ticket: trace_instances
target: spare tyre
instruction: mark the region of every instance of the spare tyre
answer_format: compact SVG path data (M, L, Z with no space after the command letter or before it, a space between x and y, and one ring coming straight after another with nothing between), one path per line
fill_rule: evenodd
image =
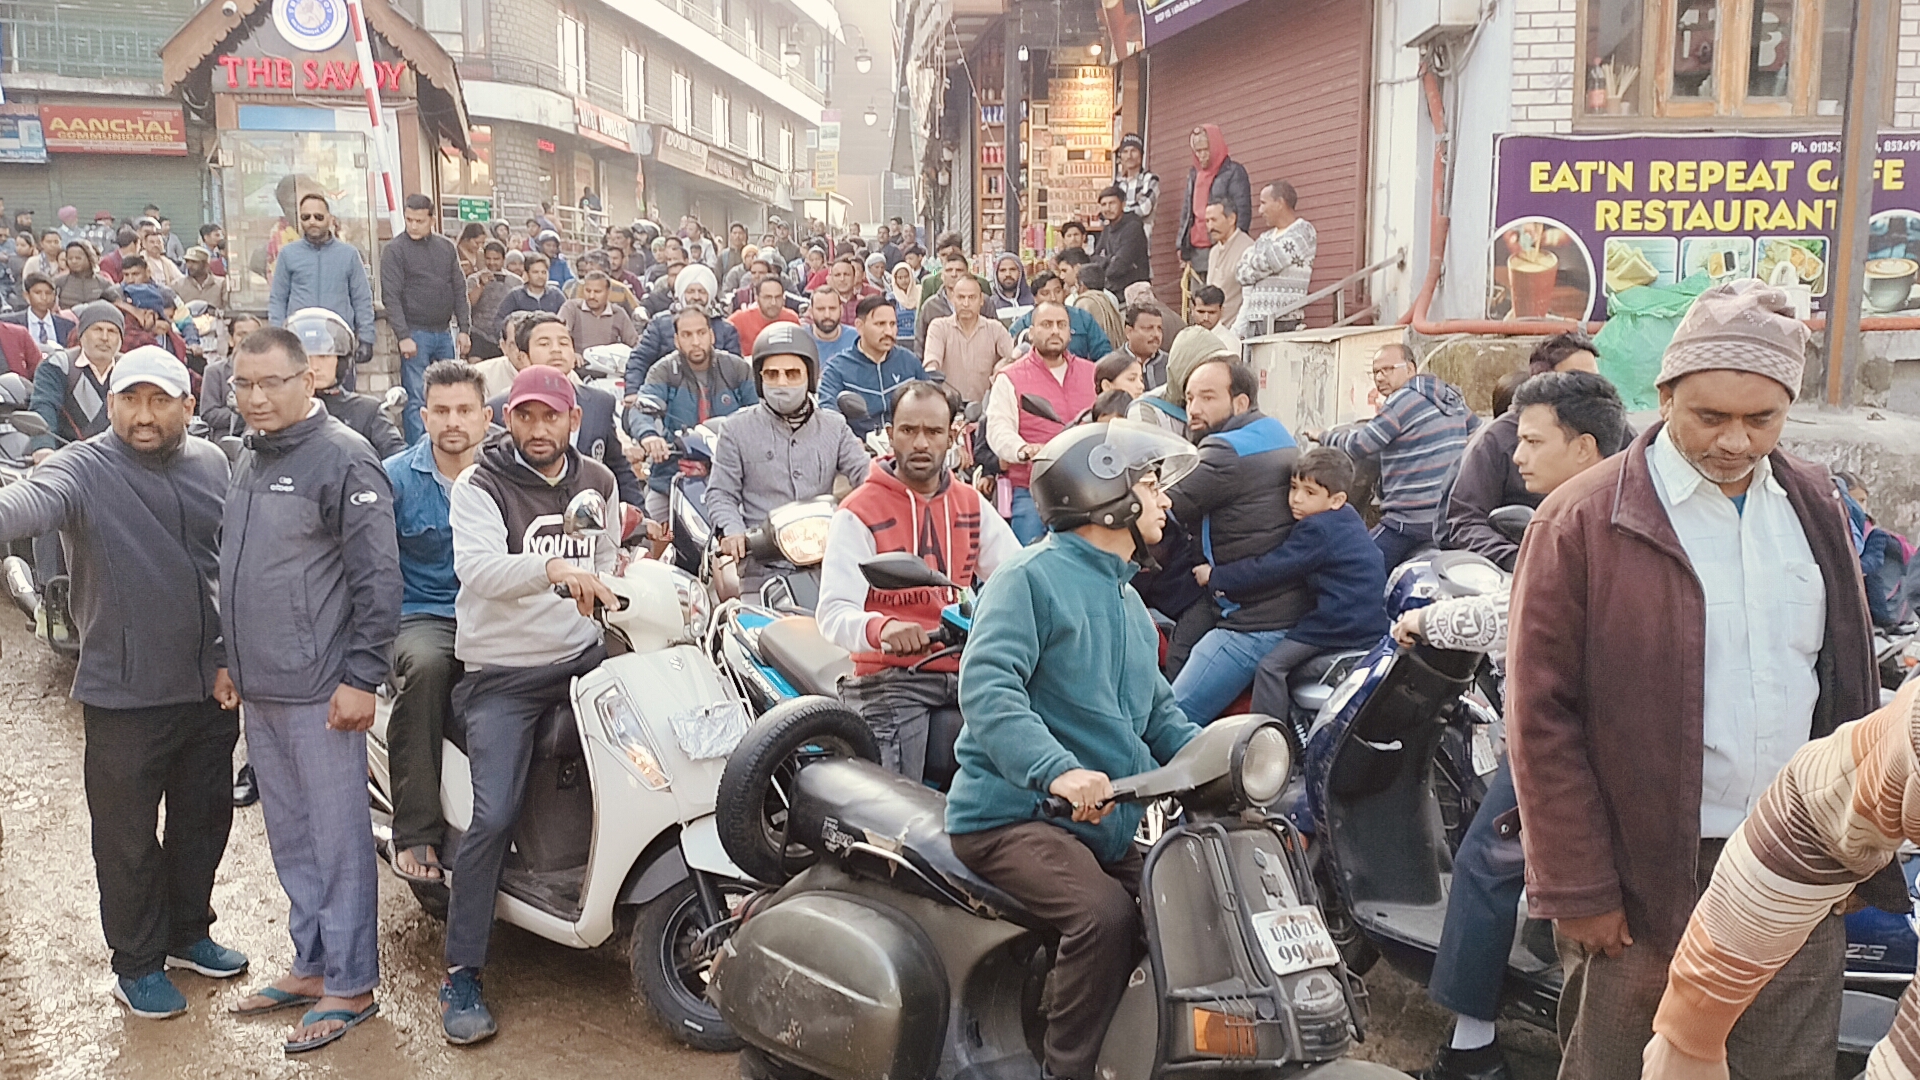
M769 885L781 885L814 861L815 852L787 841L788 801L794 774L814 761L838 758L859 758L879 764L880 754L871 730L862 718L831 697L803 696L779 704L757 718L729 757L716 793L716 824L721 842L731 860L753 879Z

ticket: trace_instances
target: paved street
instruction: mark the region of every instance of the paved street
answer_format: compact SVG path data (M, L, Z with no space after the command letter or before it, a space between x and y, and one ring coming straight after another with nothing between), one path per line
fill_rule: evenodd
M494 1042L473 1050L455 1051L441 1041L435 1000L441 933L394 877L382 872L382 1014L340 1042L304 1058L287 1058L279 1047L292 1014L244 1021L222 1014L245 990L279 972L292 952L283 928L287 905L272 872L258 806L240 811L215 893L218 939L251 955L255 971L230 983L175 973L193 1008L187 1016L164 1022L134 1021L108 993L107 953L100 931L80 772L82 748L80 709L66 697L67 668L28 636L14 616L0 611L0 799L5 835L0 867L0 1076L43 1078L139 1078L143 1080L322 1077L384 1080L605 1076L609 1070L663 1080L715 1080L736 1075L733 1057L689 1052L667 1036L630 991L623 948L577 953L503 925L496 930L496 961L488 970L488 992L503 1030ZM1411 1071L1423 1066L1445 1025L1415 986L1381 969L1371 978L1375 1032L1361 1054ZM1552 1075L1552 1040L1517 1026L1507 1031L1523 1080L1544 1080Z

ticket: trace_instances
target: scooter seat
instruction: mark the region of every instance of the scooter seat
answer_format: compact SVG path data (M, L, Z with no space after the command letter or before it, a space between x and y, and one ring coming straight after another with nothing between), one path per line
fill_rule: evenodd
M831 760L806 766L796 776L787 835L790 841L800 843L838 861L849 869L969 910L986 918L1006 918L1028 926L1038 922L1017 900L972 871L955 854L944 825L946 802L942 794L864 760Z
M852 673L853 667L850 655L824 637L811 616L787 616L770 623L759 631L759 649L764 658L785 677L800 693L838 698L838 679Z
M1292 669L1289 674L1289 686L1297 686L1308 685L1322 678L1342 655L1349 650L1329 650L1317 654L1306 662Z

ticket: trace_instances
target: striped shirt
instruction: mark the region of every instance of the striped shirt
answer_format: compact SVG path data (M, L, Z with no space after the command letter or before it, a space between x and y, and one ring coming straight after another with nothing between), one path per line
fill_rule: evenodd
M1693 912L1671 967L1645 1060L1644 1077L1654 1080L1713 1075L1725 1076L1726 1036L1769 979L1797 953L1809 935L1863 881L1889 862L1904 840L1920 838L1920 752L1920 682L1909 681L1892 704L1801 747L1727 844L1709 886ZM1890 1032L1871 1055L1865 1075L1879 1080L1920 1077L1920 1000L1910 993L1902 999Z
M1388 397L1379 414L1365 423L1328 431L1321 439L1325 445L1342 449L1355 458L1378 456L1382 475L1380 502L1383 522L1429 527L1436 521L1445 479L1462 454L1468 439L1478 422L1457 389L1432 374L1417 374L1401 389Z

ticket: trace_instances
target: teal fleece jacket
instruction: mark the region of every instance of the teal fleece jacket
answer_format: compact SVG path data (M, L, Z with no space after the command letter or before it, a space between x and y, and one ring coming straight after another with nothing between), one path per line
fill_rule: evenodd
M1175 705L1169 684L1158 669L1158 638L1145 606L1129 582L1137 567L1070 533L1053 533L1000 566L981 593L960 670L959 703L966 720L955 751L959 767L947 802L948 831L960 835L1033 820L1051 782L1073 768L1093 769L1116 779L1140 773L1165 762L1199 732ZM1097 825L1064 822L1105 864L1121 859L1137 828L1143 808L1123 804Z

